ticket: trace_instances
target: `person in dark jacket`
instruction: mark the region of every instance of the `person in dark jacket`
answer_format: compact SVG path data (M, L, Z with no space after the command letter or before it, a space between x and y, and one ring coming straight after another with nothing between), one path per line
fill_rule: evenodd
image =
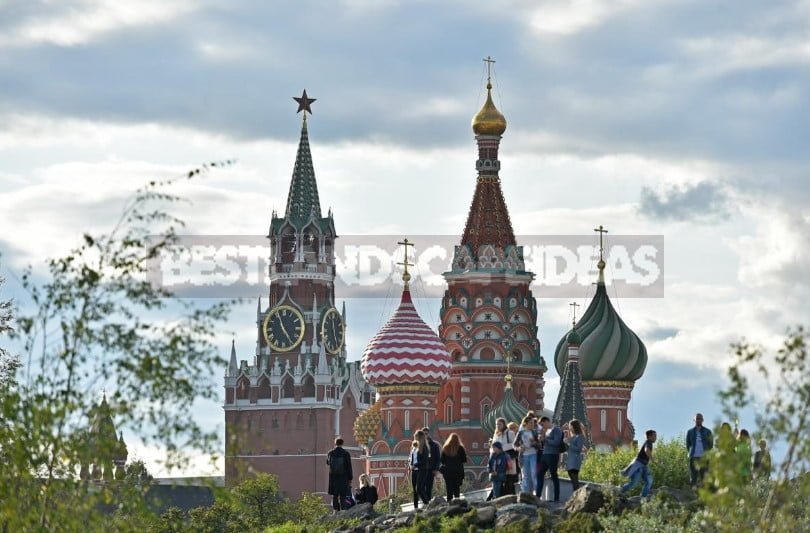
M359 477L359 487L355 493L355 500L356 504L367 503L374 505L378 499L378 493L376 487L371 484L368 474L363 473Z
M712 431L703 426L704 418L701 413L697 413L694 418L695 426L687 431L686 438L686 446L688 453L689 461L690 481L692 486L695 487L702 483L707 470L706 456L713 447L714 441Z
M508 463L507 455L503 451L503 445L498 441L492 443L490 457L488 463L488 470L490 479L492 483L491 493L494 499L502 496L503 486L504 480L505 482Z
M425 489L428 497L428 502L432 498L432 494L434 479L440 474L441 458L441 447L438 442L434 441L430 436L430 430L428 427L424 427L420 430L425 434L429 447L430 459L429 457L430 471L430 475L425 480L426 485Z
M329 475L328 494L332 495L332 504L333 510L338 511L346 508L346 502L347 496L351 494L350 487L350 483L353 478L351 459L350 454L342 448L344 441L339 437L335 439L335 446L327 455L327 463L329 466Z
M564 435L561 429L557 426L553 425L551 420L547 416L543 416L540 420L541 427L540 436L542 440L543 446L539 462L539 471L537 480L536 495L538 498L542 496L545 475L549 472L553 485L553 501L559 501L560 486L558 475L558 471L560 456L560 447L563 441Z
M444 478L447 492L447 501L460 497L460 490L464 477L464 465L467 461L466 451L457 433L451 433L442 449L440 458L441 462L440 470Z
M411 472L411 477L413 493L414 509L418 508L420 498L424 504L429 503L429 497L426 491L427 487L426 478L431 475L430 462L430 450L426 436L421 430L415 432L412 448L409 461L409 468Z

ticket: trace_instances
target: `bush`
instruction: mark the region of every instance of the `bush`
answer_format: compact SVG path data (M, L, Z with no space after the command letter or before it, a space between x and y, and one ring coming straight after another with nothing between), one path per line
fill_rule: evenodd
M644 503L638 511L625 513L621 515L600 515L597 520L607 533L645 533L653 531L660 533L678 533L689 530L688 527L694 514L679 503L669 501L664 494L656 496L653 500Z
M690 486L687 455L683 439L675 438L656 442L654 449L654 458L651 464L654 488L666 486L678 489L686 489ZM618 486L623 484L628 480L619 473L636 455L638 451L628 448L621 448L608 453L601 453L593 450L587 454L580 472L580 479L605 484Z

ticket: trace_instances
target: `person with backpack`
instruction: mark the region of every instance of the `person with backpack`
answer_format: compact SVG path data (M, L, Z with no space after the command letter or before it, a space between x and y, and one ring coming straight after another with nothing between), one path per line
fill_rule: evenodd
M553 485L553 501L558 502L559 500L560 487L558 473L560 454L567 450L567 446L563 439L564 435L561 429L557 426L553 424L549 417L544 416L540 418L541 430L542 450L539 461L539 470L536 489L536 497L541 497L546 473L549 472Z
M539 444L539 436L535 428L535 419L528 414L523 420L514 445L518 451L521 464L522 477L521 484L521 492L533 493L536 484L537 464L537 456Z
M332 507L335 512L349 508L347 507L347 499L351 494L350 483L353 478L351 459L350 454L342 447L344 443L343 439L339 437L334 440L335 447L327 453L327 463L329 466L329 475L328 494L332 495Z
M365 503L369 503L373 506L378 500L378 492L376 487L371 484L368 474L364 473L359 476L359 487L355 493L355 502L358 504Z

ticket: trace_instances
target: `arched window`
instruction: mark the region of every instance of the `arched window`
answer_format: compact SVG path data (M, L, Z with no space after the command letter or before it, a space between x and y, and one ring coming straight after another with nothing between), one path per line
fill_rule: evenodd
M481 413L480 420L484 420L492 408L492 401L488 398L486 398L481 401L480 407L481 405Z
M249 381L246 377L242 379L240 379L236 387L236 399L249 399Z
M444 424L452 424L454 420L453 419L453 404L451 400L447 399L444 405Z
M607 414L605 409L600 410L600 429L601 433L606 431L607 418Z
M259 383L257 394L257 398L262 399L267 399L271 398L271 393L270 384L269 380L264 376Z
M404 428L405 432L410 430L410 411L406 410L405 412L404 419Z
M617 411L617 425L618 431L621 435L622 429L622 410L620 409L618 410Z
M429 421L429 415L428 411L425 411L423 414L423 427L428 427L430 426Z
M307 375L303 380L302 395L304 397L315 397L315 388L314 379L311 375Z
M294 385L292 377L288 376L283 380L282 387L282 398L294 398Z
M495 353L493 349L489 347L485 347L481 349L479 354L480 360L494 360L495 358Z

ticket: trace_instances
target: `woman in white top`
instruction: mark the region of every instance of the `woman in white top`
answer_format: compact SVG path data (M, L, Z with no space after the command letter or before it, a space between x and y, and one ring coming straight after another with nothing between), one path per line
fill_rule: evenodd
M496 442L500 442L504 451L513 461L517 461L517 453L514 447L517 436L516 432L509 429L505 418L496 418L496 425L492 439L492 445ZM516 471L512 473L507 472L506 478L503 484L503 489L502 494L514 494L514 486L517 481L517 474Z
M520 453L522 474L521 487L522 492L534 493L537 481L537 452L538 434L535 428L535 421L533 417L528 416L523 419L521 428L516 438L515 449Z

